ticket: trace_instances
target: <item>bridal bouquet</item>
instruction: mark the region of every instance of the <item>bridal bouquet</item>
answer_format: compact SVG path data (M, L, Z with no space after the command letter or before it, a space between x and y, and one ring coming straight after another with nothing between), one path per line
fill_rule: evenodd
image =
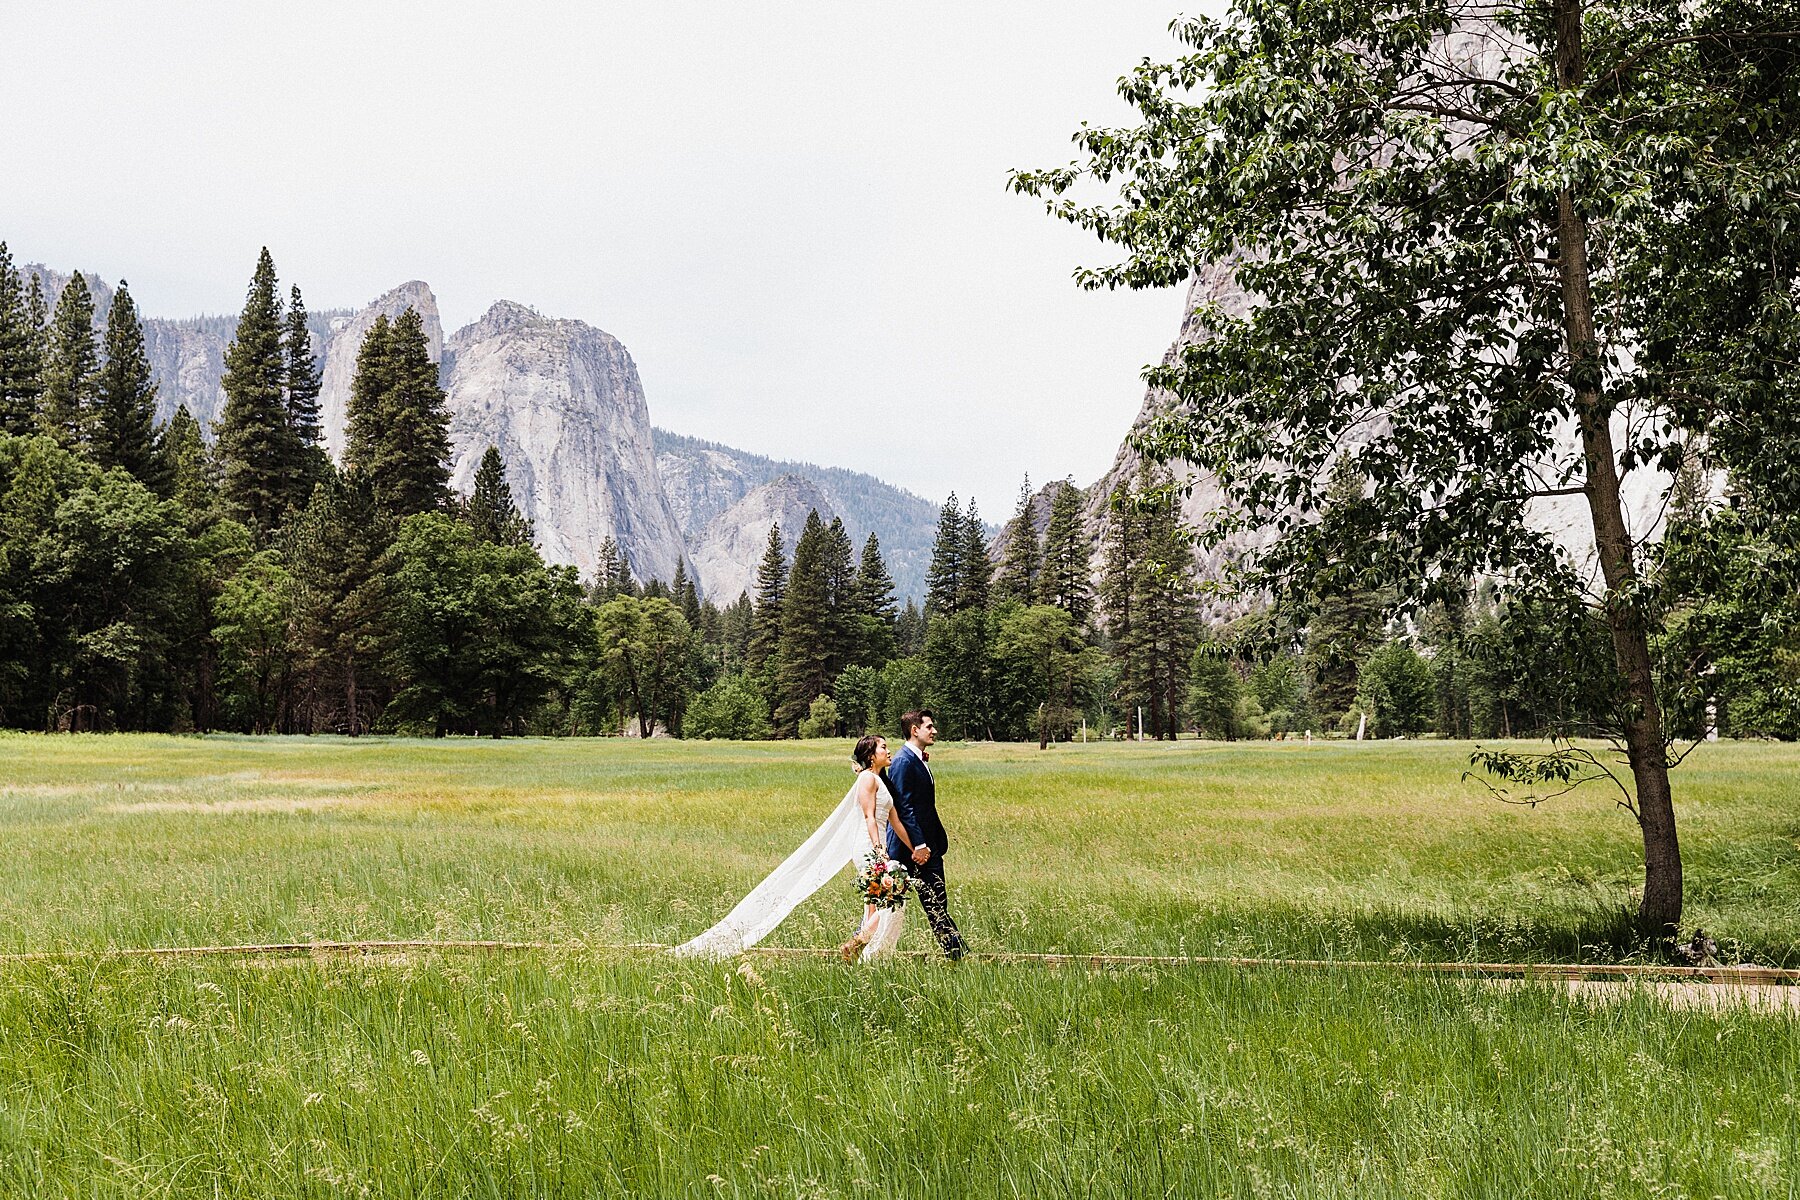
M904 905L906 896L912 887L912 876L905 866L879 852L870 852L860 869L856 881L856 891L862 902L886 909L897 909Z

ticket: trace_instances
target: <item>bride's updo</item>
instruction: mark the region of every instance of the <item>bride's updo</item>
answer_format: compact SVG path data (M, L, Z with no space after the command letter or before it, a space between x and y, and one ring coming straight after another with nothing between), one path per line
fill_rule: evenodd
M871 766L877 745L885 739L877 735L865 735L856 743L852 756L858 770L866 770Z

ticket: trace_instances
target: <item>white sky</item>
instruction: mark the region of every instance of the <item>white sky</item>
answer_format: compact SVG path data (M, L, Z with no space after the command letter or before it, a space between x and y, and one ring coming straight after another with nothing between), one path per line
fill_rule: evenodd
M261 244L315 309L360 305L407 278L431 284L451 332L503 297L595 324L620 338L636 358L656 424L756 452L866 470L932 498L974 492L990 520L1009 512L1021 475L1089 483L1105 470L1142 397L1141 367L1160 358L1180 320L1178 293L1080 293L1069 273L1111 252L1004 188L1008 169L1066 163L1076 125L1126 120L1114 81L1140 59L1176 53L1165 29L1181 0L1005 3L681 3L109 2L5 0L0 18L0 235L19 258L128 278L142 310L157 317L236 311Z

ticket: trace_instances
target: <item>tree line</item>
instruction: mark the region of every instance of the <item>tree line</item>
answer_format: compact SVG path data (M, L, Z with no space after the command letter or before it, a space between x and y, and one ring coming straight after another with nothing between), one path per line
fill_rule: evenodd
M995 545L975 505L950 496L940 511L923 605L898 599L876 533L857 548L842 521L810 513L792 546L772 527L751 593L723 605L704 599L682 563L671 580L642 579L610 538L590 580L541 560L490 446L465 498L449 489L447 412L418 313L377 318L359 345L341 467L323 451L319 375L299 288L281 294L269 253L260 254L226 358L225 403L211 445L185 407L162 425L134 299L123 282L99 331L87 282L75 274L50 309L35 275L27 282L0 244L0 718L16 728L583 735L621 733L743 738L852 735L893 726L903 710L930 705L950 737L1037 740L1116 736L1249 738L1315 735L1522 737L1578 729L1605 716L1605 623L1572 587L1501 590L1488 580L1397 618L1393 589L1349 553L1301 599L1213 619L1172 478L1148 464L1101 503L1098 535L1089 529L1088 496L1067 479L1037 493L1027 480ZM1669 681L1705 674L1705 687L1668 688L1675 717L1688 732L1796 737L1797 602L1767 566L1782 557L1742 488L1722 507L1694 463L1683 473L1662 554L1671 617L1656 649ZM1352 539L1369 481L1343 459L1323 500L1321 523Z

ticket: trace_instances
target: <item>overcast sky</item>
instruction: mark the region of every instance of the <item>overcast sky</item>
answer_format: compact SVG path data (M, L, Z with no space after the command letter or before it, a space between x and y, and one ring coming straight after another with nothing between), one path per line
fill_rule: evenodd
M869 471L937 501L951 490L977 496L990 520L1009 509L1022 475L1090 482L1105 470L1143 395L1138 372L1167 348L1180 319L1179 293L1084 294L1069 273L1110 253L1004 187L1009 168L1064 164L1078 123L1124 120L1114 81L1144 56L1170 56L1177 0L1070 3L523 3L164 3L7 0L0 7L0 235L20 259L129 279L142 310L161 317L237 310L259 246L269 245L284 283L300 284L312 309L358 306L408 278L430 283L451 331L503 297L597 325L623 340L637 362L656 424L756 452Z

